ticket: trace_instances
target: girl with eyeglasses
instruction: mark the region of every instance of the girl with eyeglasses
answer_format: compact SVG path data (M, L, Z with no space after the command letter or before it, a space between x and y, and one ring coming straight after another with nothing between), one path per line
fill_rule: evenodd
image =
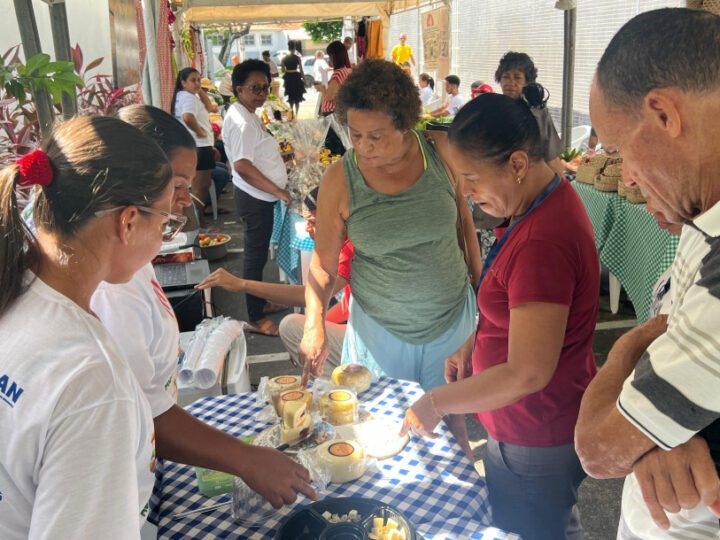
M247 280L262 281L272 232L275 204L279 199L289 205L291 201L290 193L285 189L288 181L286 168L280 153L279 144L265 128L255 111L265 103L271 80L268 64L259 60L248 60L235 66L232 73L233 91L237 100L228 110L223 125L222 134L228 159L232 166L235 202L238 215L245 223L245 255L243 278ZM265 315L288 308L271 303L259 297L247 293L246 300L249 319L253 332L274 336L279 335L278 326Z
M179 329L172 308L156 279L152 264L148 263L135 274L129 282L120 284L102 282L91 299L91 307L117 342L120 350L132 369L150 404L156 435L157 455L175 462L223 471L243 478L248 485L278 507L295 501L296 489L312 496L305 469L274 449L251 446L200 421L177 405L176 367L179 350ZM170 162L174 192L171 210L177 214L191 204L188 189L195 170L196 159L195 143L184 127L172 116L157 108L144 105L133 105L120 110L118 117L154 139L166 154Z
M212 172L215 167L215 158L213 149L214 139L208 110L205 103L210 103L202 87L202 81L200 73L194 68L184 68L178 72L171 104L171 113L185 125L195 141L197 149L197 155L196 174L192 182L192 190L198 201L208 201L209 193Z
M87 537L137 538L153 485L154 435L149 405L113 339L93 314L89 301L100 282L125 283L158 252L171 208L173 193L170 164L157 144L130 125L111 117L83 116L57 124L41 149L25 156L0 172L0 339L5 350L0 357L0 487L0 522L3 526L3 538L70 538L81 532ZM16 190L35 188L34 215L37 233L31 235L18 212Z

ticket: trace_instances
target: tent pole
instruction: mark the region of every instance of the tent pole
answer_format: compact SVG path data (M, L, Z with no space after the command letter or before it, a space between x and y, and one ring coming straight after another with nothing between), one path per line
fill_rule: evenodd
M71 49L65 0L45 0L49 5L51 25L55 55L56 60L68 61L72 61L71 53ZM67 119L77 113L77 101L76 97L63 93L62 98L62 105L63 117Z
M31 57L42 52L36 21L32 4L32 0L14 0L14 6L24 52L26 62ZM49 135L54 119L53 105L49 93L45 90L32 91L41 132L43 136Z
M156 28L156 15L154 7L156 0L142 0L141 5L146 44L146 58L147 72L149 80L150 100L150 104L158 108L162 108L161 95L161 90L159 76L159 65L157 53Z
M572 142L573 104L574 71L575 55L576 29L576 22L577 8L573 7L564 11L564 46L563 79L562 114L562 142L564 147L568 148Z

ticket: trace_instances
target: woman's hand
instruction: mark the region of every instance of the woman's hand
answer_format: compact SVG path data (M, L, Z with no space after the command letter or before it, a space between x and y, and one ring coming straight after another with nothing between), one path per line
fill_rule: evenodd
M206 138L208 135L206 130L202 128L199 128L199 129L196 133L199 139L200 138Z
M298 492L313 500L318 500L319 496L310 484L310 476L307 469L290 459L281 452L274 449L254 446L249 446L248 453L248 463L253 464L245 469L242 478L250 488L268 500L274 508L280 508L284 505L289 505L296 501Z
M423 396L410 407L406 413L400 435L403 436L410 431L417 435L432 439L439 437L433 431L442 418L437 414L433 405L432 397L430 392Z
M300 359L303 364L302 386L306 387L311 376L320 376L323 371L323 365L329 354L328 346L324 327L307 329L306 327L299 349L299 353Z
M198 289L206 289L215 287L219 287L232 292L244 292L245 288L245 280L234 275L221 267L213 272L194 287Z

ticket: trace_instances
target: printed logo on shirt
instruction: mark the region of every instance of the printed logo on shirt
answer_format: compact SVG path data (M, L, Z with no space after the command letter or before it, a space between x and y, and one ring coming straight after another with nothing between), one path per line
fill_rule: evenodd
M11 379L7 374L3 374L0 378L0 401L13 408L25 390Z
M151 279L151 283L156 296L160 303L168 314L174 319L176 318L173 309L162 288L156 280Z

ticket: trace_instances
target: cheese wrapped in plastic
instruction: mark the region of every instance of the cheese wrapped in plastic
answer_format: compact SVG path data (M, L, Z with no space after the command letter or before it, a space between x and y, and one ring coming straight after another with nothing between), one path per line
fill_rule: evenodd
M267 383L266 390L269 395L277 416L281 416L282 412L280 405L280 397L283 392L290 390L299 389L301 385L301 377L293 375L282 375L270 379Z
M334 369L331 376L333 383L338 386L348 387L352 389L357 393L361 393L365 391L371 386L373 379L372 373L366 367L359 364L342 364Z
M321 413L331 425L341 425L350 424L356 422L358 417L358 400L356 394L352 390L346 389L335 389L329 391L322 395L320 402Z
M281 425L281 441L284 443L292 443L300 440L308 436L312 428L312 420L311 416L307 410L307 405L300 401L290 401L285 404L283 411L283 421Z
M361 445L355 441L351 440L338 439L324 443L317 450L317 458L323 468L329 472L331 483L343 483L355 480L364 474L368 463L365 457L364 451Z
M308 412L312 410L313 401L313 397L312 393L306 390L295 389L285 391L280 394L279 406L278 407L281 412L282 413L286 404L295 401L306 404Z

